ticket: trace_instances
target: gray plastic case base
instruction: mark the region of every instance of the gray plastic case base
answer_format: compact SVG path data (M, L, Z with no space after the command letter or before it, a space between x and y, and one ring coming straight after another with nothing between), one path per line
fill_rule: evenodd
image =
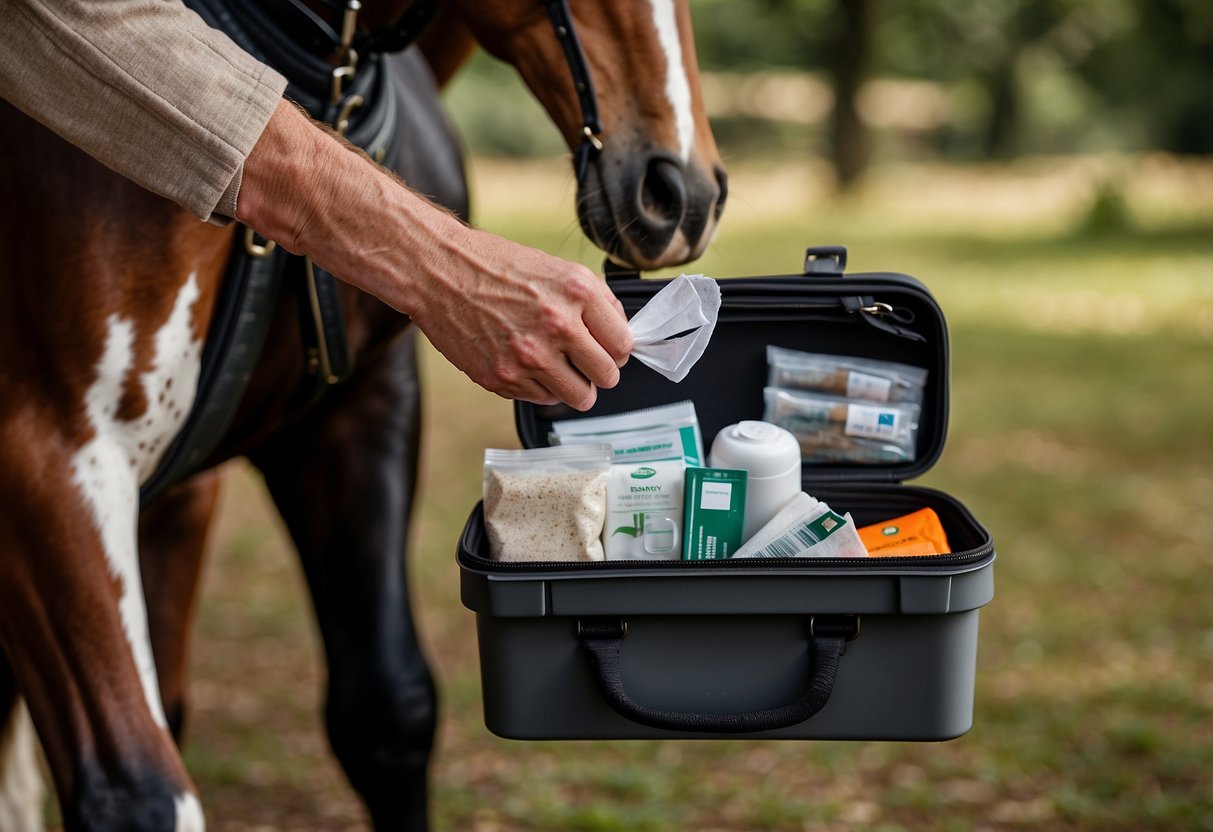
M488 561L482 513L477 508L465 528L459 554L462 602L476 613L486 726L498 736L516 739L766 738L771 739L947 740L965 733L972 725L979 610L994 597L993 550L982 546L947 562L909 558L862 559L855 565L748 561L573 565L517 564L513 570ZM833 689L825 708L798 725L750 733L700 732L649 727L618 714L604 699L579 640L580 622L609 619L627 628L620 650L623 686L632 699L649 707L672 711L726 714L770 708L793 701L806 689L812 672L809 645L814 619L837 615L855 616L860 630L842 655ZM958 544L975 542L965 527L966 509L947 495L925 488L897 487L865 507L857 494L827 494L831 500L854 503L861 522L865 512L899 512L906 505L935 507Z
M719 738L874 740L948 740L971 728L978 625L977 610L943 615L864 615L861 637L850 643L829 701L821 711L800 725L758 733L720 734L665 730L638 724L614 712L601 696L576 639L576 619L563 617L508 619L477 614L486 727L500 737L525 740ZM653 707L717 713L762 708L793 700L807 686L807 617L794 615L658 616L627 616L628 635L622 652L624 684L635 699Z

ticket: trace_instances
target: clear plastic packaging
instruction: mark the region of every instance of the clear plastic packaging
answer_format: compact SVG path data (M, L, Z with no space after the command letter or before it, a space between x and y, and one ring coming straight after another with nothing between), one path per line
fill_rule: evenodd
M576 444L556 447L521 450L485 449L483 482L485 526L492 557L499 561L602 561L604 557L601 539L606 511L606 494L611 462L611 446L603 444Z
M626 464L682 457L688 466L701 467L705 464L703 443L694 403L690 400L607 416L572 419L553 422L549 439L554 444L566 444L570 442L602 442L611 445L614 463Z
M765 409L764 419L788 430L799 441L803 462L877 464L912 462L915 458L920 405L907 403L881 404L858 402L838 397L769 387L764 390Z
M911 403L921 405L928 372L925 368L881 360L805 352L769 345L767 351L769 371L768 386L810 392L842 398L883 403Z

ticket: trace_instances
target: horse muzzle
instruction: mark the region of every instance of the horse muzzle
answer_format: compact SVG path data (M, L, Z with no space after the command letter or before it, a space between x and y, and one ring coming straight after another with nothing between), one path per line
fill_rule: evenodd
M693 160L685 163L670 153L613 153L609 145L589 166L578 192L578 219L587 237L617 262L640 269L651 269L682 264L699 257L713 237L727 196L727 175L720 165L707 167Z

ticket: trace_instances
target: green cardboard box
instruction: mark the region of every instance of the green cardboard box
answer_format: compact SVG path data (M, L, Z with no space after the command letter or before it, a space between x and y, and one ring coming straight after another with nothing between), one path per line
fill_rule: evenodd
M711 560L729 558L741 547L744 523L747 477L746 470L704 468L687 468L684 495L684 539L682 556L684 560Z

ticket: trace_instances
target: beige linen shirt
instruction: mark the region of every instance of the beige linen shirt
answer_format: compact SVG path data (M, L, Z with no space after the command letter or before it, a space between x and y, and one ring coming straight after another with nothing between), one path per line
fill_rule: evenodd
M286 86L285 78L247 54L177 0L0 0L0 96L106 165L144 187L174 201L199 218L219 222L234 216L244 162L264 129Z

